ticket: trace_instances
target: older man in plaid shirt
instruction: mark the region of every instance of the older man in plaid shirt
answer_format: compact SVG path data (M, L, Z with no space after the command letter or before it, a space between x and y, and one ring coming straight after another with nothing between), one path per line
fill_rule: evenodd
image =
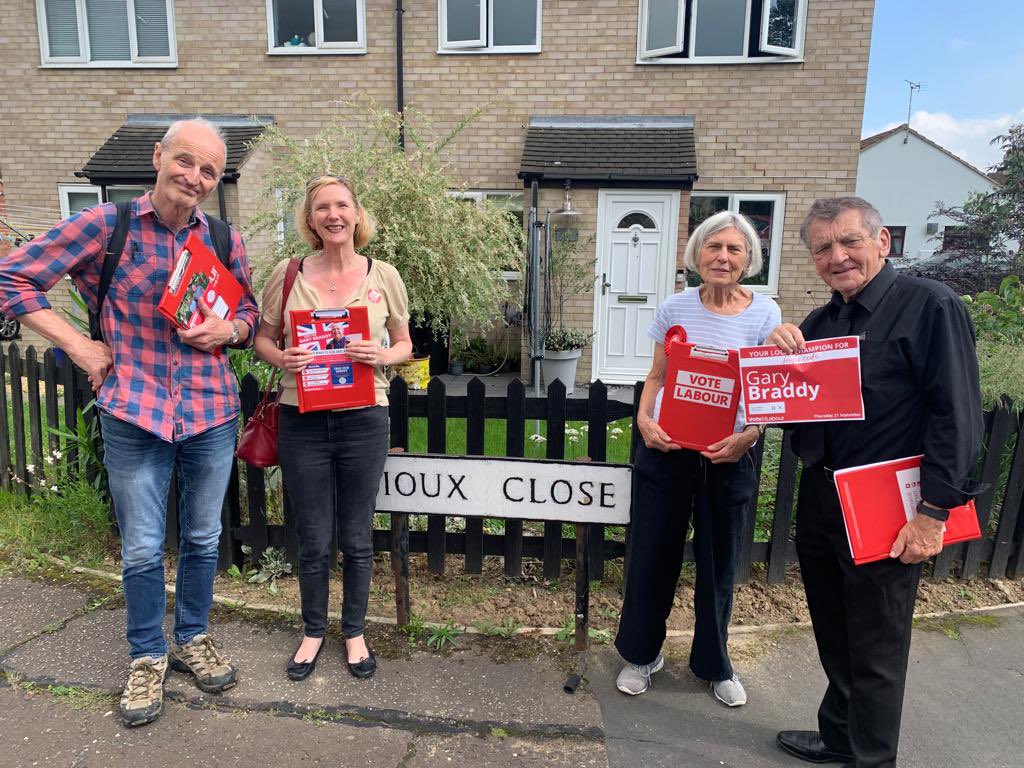
M225 167L226 149L220 130L203 119L174 122L153 152L157 178L152 192L132 201L129 233L100 315L103 341L88 340L51 308L44 293L69 274L89 306L95 310L104 254L116 221L116 207L110 203L83 210L0 260L0 308L62 348L87 375L96 393L111 494L122 537L122 565L131 661L119 709L126 725L140 725L156 719L162 710L163 682L169 665L191 674L202 691L218 693L236 684L236 671L219 652L207 629L221 528L220 514L232 464L239 408L235 380L225 355L214 354L222 345L244 346L251 337L258 316L244 244L233 229L229 268L245 289L233 321L218 318L203 305L204 321L193 330L179 331L156 310L175 258L190 233L195 233L213 250L207 218L197 207L217 185ZM163 562L167 496L171 472L178 470L181 538L176 585L174 636L169 656L162 626L166 606Z

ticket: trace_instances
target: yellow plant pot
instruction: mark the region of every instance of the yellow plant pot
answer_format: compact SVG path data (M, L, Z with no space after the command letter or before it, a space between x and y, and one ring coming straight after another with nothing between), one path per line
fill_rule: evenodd
M402 378L411 390L427 390L430 379L429 367L430 358L427 356L420 358L415 358L395 366L396 374Z

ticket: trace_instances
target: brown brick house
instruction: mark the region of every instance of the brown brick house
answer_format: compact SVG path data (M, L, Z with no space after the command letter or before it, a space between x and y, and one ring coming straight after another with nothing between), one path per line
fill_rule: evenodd
M660 299L683 284L676 262L694 221L725 207L751 215L762 234L768 263L757 288L777 297L787 319L798 319L824 295L797 237L798 224L812 198L854 190L873 7L872 0L605 0L405 0L401 18L404 97L443 130L483 103L491 107L451 145L456 173L479 199L496 196L528 205L528 184L538 179L540 211L562 207L566 177L581 215L577 235L592 246L596 292L569 302L571 324L596 331L594 354L584 353L579 377L630 382L647 367L643 324ZM397 102L396 0L126 0L101 5L78 0L12 0L5 9L0 36L7 94L0 118L0 159L9 202L61 211L145 188L147 178L80 177L100 148L125 126L191 112L223 116L228 123L258 114L296 135L310 133L338 114L337 100L365 94L388 106ZM222 197L209 202L243 228L258 204L260 158L242 156ZM599 167L568 166L573 130L607 131L586 140ZM658 130L689 134L689 145L652 141ZM550 144L533 141L542 130L549 130ZM648 148L624 163L628 148ZM644 254L631 263L624 252ZM262 244L249 243L258 259Z

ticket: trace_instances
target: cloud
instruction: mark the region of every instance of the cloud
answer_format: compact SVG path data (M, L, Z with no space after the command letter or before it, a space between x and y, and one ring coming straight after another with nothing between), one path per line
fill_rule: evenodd
M1005 133L1011 124L1024 121L1024 107L1016 112L993 116L957 118L945 112L914 111L910 123L912 128L981 170L987 170L1002 158L998 148L990 145L990 141L996 136ZM866 137L895 127L901 123L892 122L877 131L865 132Z
M950 50L957 51L963 50L972 46L973 42L960 37L954 37L948 41L947 45Z

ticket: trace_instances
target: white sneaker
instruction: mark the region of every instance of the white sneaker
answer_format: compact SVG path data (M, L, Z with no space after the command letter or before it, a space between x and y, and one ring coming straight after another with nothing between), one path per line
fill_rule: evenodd
M744 688L735 673L730 679L710 683L711 689L716 699L729 707L738 707L746 704L747 698Z
M618 690L629 695L638 695L643 693L649 688L651 675L661 670L665 664L663 656L660 652L655 660L649 664L641 665L627 663L620 672L617 678L616 683Z

